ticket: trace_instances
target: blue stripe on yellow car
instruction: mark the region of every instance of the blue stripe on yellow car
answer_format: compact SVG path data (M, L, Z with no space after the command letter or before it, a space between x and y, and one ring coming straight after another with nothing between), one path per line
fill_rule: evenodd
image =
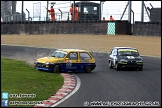
M88 66L92 66L92 70L93 69L97 66L96 65L95 63L70 63L72 64L66 63L57 63L53 64L50 64L48 68L47 66L43 68L41 66L41 68L36 66L36 69L41 70L52 71L53 67L56 65L60 65L61 67L61 71L84 71L85 67Z

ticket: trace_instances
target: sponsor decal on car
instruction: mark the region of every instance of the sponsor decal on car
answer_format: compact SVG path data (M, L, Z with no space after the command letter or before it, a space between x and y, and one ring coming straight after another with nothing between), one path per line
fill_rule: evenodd
M135 57L133 56L127 56L128 59L135 59Z

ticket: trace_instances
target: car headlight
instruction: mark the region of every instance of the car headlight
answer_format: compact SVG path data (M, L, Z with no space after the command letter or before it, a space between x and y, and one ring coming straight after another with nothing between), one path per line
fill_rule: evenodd
M48 65L49 64L53 64L51 62L47 62L44 64Z
M127 60L123 59L121 59L120 62L127 62Z

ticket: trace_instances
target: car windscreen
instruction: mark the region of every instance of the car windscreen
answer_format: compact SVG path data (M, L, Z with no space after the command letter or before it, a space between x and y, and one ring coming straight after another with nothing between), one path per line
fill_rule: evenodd
M118 51L118 55L121 56L139 56L139 54L137 50L131 49L119 49Z
M67 54L67 52L60 51L56 51L49 56L51 57L64 58Z

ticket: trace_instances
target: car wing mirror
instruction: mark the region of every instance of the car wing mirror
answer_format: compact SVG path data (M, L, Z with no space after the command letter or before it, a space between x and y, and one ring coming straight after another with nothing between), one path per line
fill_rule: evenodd
M65 60L69 60L69 58L65 58Z

